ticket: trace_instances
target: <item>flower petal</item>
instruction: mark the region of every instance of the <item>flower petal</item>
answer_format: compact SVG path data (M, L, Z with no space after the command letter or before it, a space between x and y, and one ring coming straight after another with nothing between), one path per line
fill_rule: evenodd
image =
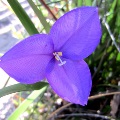
M78 62L79 61L75 62L66 59L66 64L65 64L62 66L58 66L59 63L57 62L55 63L54 68L51 72L50 74L48 71L47 76L48 81L55 92L62 98L70 102L83 105L87 104L89 94L90 94L92 80L91 82L91 76L90 71L87 64L82 60Z
M26 39L19 43L10 50L0 58L0 67L8 73L8 74L19 82L23 83L30 84L40 81L40 80L45 78L45 70L47 65L52 58L53 48L53 47L47 35L43 34L38 34L40 35L34 35L30 37L26 38Z
M32 55L34 56L29 56L21 58L5 61L1 61L0 63L0 67L9 75L13 78L17 80L18 82L26 84L30 84L35 83L45 78L45 73L46 67L51 58L51 56L43 55Z
M64 57L69 58L75 60L79 60L84 58L91 54L94 51L100 40L101 34L101 30L99 18L98 13L98 9L95 7L82 7L73 10L69 12L62 17L55 23L51 29L50 34L50 36L53 41L54 45L54 49L57 51L62 51Z
M31 36L27 38L20 42L12 48L1 57L1 60L5 60L3 61L7 60L16 59L29 56L34 55L46 55L51 54L52 56L53 50L53 45L49 38L50 37L46 34L37 34L32 36Z

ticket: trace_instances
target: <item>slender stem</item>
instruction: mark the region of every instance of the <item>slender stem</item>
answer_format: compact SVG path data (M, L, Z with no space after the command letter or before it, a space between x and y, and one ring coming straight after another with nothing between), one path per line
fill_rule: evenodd
M103 18L103 22L110 36L113 43L118 51L119 52L120 52L120 48L119 47L115 41L115 38L111 31L109 26L106 20L104 19L106 18Z
M110 40L109 40L106 45L105 47L106 49L104 51L102 58L101 58L98 66L96 71L94 73L92 77L92 79L94 79L96 75L99 71L103 62L107 52L107 49L110 43Z
M66 6L68 12L69 10L68 0L64 0L66 1Z
M107 96L118 94L120 94L120 91L115 92L105 93L104 93L91 96L87 99L91 100L96 99Z
M68 117L77 116L86 116L93 117L100 118L108 120L109 120L112 118L110 116L106 116L97 114L87 113L71 113L73 114L68 114L60 115L56 118ZM116 120L114 119L112 119L112 120Z
M53 17L56 22L57 19L56 17L51 10L44 1L45 0L39 0L44 6Z
M116 92L106 93L94 95L89 97L88 99L91 100L96 99L107 96L118 94L120 94L120 91L118 91ZM71 103L69 103L61 107L52 113L47 119L48 120L52 120L50 119L56 116L54 115L56 115L62 111L67 107L73 104Z
M6 86L8 83L10 79L10 77L8 77L8 78L3 87L3 88L6 87Z
M43 14L41 10L40 11L32 0L27 0L30 5L35 13L39 19L44 28L47 33L49 33L50 29L50 25L49 24L46 20L46 19Z
M56 116L54 115L56 115L62 111L62 110L71 105L73 104L71 103L69 103L61 107L52 113L47 119L48 120L52 120L50 119Z

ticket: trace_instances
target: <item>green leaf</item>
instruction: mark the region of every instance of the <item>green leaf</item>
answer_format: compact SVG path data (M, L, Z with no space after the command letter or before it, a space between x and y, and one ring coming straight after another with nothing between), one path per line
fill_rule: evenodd
M42 97L43 94L47 88L46 86L42 88L42 89L34 91L26 98L14 112L9 116L8 120L18 120L19 117L29 106L38 96Z
M2 97L9 94L22 91L27 91L38 90L46 86L48 86L48 83L44 82L37 82L39 83L31 84L17 84L6 87L5 87L2 89L0 89L0 97Z
M120 32L120 14L119 9L120 11L119 5L120 7L120 1L117 1L117 7L116 5L117 9L116 7L117 14L116 23L116 28L119 34Z
M114 0L110 8L109 14L110 12L110 14L107 18L107 22L110 22L111 18L112 19L114 15L114 9L115 9L117 4L117 0Z
M92 1L90 0L83 0L85 1L85 5L88 6L92 6Z
M120 61L120 53L118 53L116 60L116 61Z
M44 27L44 28L46 31L48 33L50 29L50 26L47 22L43 14L42 13L37 7L32 0L28 0L28 2L38 17L40 21Z
M82 6L83 2L83 0L77 0L77 4L78 6Z
M33 23L29 17L26 13L24 9L22 7L20 3L16 0L7 0L13 10L23 25L27 31L30 35L34 34L39 33L35 27Z

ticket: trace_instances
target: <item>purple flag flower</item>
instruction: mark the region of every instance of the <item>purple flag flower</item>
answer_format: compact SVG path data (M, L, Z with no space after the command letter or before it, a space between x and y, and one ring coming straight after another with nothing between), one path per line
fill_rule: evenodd
M45 78L46 78L54 91L62 98L70 102L83 105L87 104L89 93L90 95L91 86L92 82L89 67L83 59L90 55L94 51L96 47L99 43L101 35L101 30L99 18L98 13L98 9L95 7L82 7L73 10L67 13L60 18L56 22L52 27L49 34L39 34L31 36L27 38L21 42L16 45L0 58L0 67L9 74L12 78L16 79L19 83L30 84L35 83Z

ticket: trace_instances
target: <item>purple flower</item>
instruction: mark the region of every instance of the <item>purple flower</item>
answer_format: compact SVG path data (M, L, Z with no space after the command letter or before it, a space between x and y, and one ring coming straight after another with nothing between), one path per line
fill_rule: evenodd
M27 38L21 42L16 45L0 58L1 59L0 63L0 67L5 71L13 78L20 82L20 83L29 84L35 83L45 78L46 78L54 91L62 98L70 102L83 105L87 104L89 93L90 95L91 86L92 82L89 67L83 59L90 55L94 51L96 47L99 43L101 35L101 30L99 18L98 13L98 9L95 7L82 7L73 10L67 13L60 18L56 22L51 29L49 34L39 34L31 36Z

